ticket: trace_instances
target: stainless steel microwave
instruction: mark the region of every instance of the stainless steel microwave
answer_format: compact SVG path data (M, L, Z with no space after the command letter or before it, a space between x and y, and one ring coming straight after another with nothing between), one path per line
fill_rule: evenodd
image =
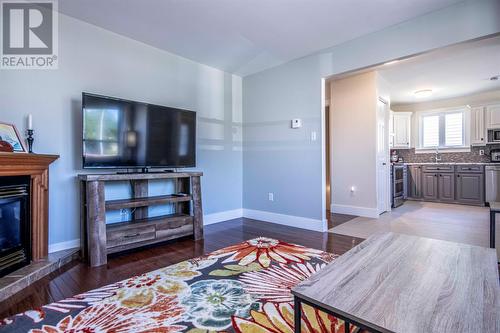
M490 142L500 142L500 129L493 129L495 130L490 130L490 134L489 139Z

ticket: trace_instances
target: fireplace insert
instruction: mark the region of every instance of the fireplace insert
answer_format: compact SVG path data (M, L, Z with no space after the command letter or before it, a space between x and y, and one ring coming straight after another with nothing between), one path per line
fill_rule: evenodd
M31 257L30 207L30 176L7 176L5 177L0 177L0 277L30 263Z

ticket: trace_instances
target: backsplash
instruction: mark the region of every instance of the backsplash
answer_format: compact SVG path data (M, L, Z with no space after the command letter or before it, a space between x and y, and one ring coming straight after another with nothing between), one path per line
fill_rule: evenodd
M475 147L471 147L471 151L469 152L444 153L440 152L439 154L441 158L441 163L445 162L456 163L472 163L476 162L481 163L490 162L490 149L500 149L500 145L487 145L489 146ZM409 149L401 149L397 150L398 155L403 158L404 162L411 163L422 163L435 162L435 153L428 153L416 154L414 148ZM484 150L485 155L479 155L479 150Z

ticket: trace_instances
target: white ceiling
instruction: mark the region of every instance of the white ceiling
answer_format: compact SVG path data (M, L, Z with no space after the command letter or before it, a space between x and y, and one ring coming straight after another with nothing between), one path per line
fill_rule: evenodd
M117 33L213 67L244 76L314 53L321 50L453 4L462 0L264 0L59 0L59 11L63 13Z
M500 75L500 37L496 37L478 41L465 43L441 49L392 64L383 65L377 69L382 76L391 85L391 104L404 104L438 100L468 95L485 91L500 89L500 81L489 81L490 77ZM425 89L432 89L433 93L431 97L424 99L416 99L413 92Z

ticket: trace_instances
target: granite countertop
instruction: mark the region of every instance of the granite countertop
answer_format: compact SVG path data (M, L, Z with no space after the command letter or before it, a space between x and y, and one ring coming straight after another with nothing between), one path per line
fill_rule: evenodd
M500 165L500 163L490 162L403 162L401 163L395 163L393 164L406 165Z

